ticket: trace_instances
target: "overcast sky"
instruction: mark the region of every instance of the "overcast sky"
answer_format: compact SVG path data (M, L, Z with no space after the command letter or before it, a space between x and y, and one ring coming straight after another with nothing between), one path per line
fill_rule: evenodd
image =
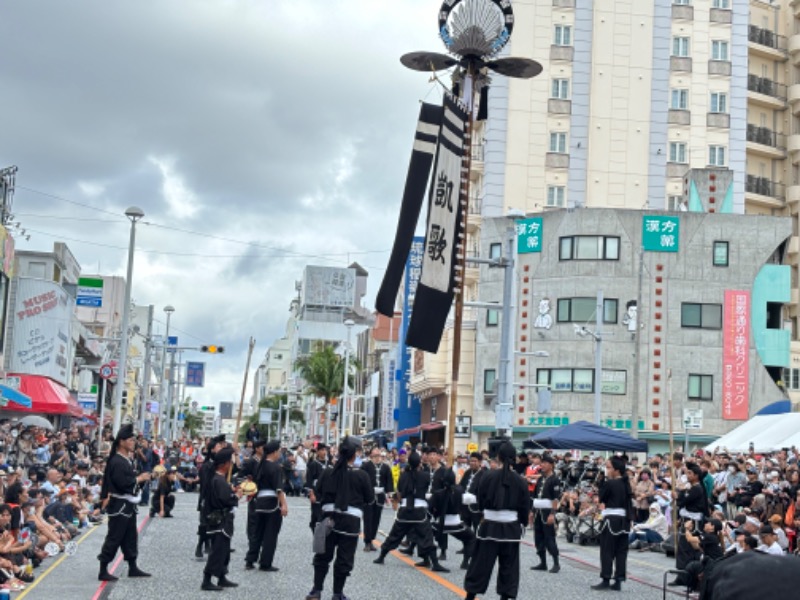
M157 332L164 332L164 305L175 306L172 322L182 345L219 343L228 349L223 357L208 357L207 387L191 395L202 402L239 399L249 336L256 337L255 366L272 342L283 334L294 287L305 264L344 266L356 260L370 272L369 294L365 302L371 309L393 238L420 100L438 102L442 96L426 75L403 69L398 56L411 50L444 50L436 32L439 0L131 0L127 2L30 0L3 3L0 15L0 166L19 166L13 212L30 235L30 241L18 240L17 249L50 251L55 241L66 242L86 273L125 275L129 224L122 213L133 204L147 213L137 232L133 293L135 303L156 305Z

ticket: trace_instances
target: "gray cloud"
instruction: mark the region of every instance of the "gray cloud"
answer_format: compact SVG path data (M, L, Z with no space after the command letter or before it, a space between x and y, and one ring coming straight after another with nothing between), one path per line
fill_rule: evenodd
M371 272L370 290L377 288L388 254L391 245L419 104L423 97L435 102L441 94L424 74L408 72L398 62L403 51L442 48L436 34L437 0L406 0L390 3L355 0L247 0L210 2L145 0L111 4L98 0L73 3L44 0L4 5L0 28L0 87L3 91L4 126L0 149L0 165L19 165L15 211L34 235L19 248L43 250L65 239L85 270L124 275L129 224L121 214L128 205L140 205L148 216L139 228L133 294L138 303L176 306L172 324L200 343L220 342L230 349L224 357L215 357L209 388L194 395L211 401L238 390L227 380L244 367L243 352L250 334L258 337L257 355L284 332L288 307L304 264L347 265L355 259Z

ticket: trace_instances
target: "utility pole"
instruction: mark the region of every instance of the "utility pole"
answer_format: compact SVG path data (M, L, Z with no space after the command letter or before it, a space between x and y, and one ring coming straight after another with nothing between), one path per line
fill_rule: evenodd
M640 248L639 261L638 283L636 303L636 314L634 336L634 361L632 393L632 408L631 413L632 429L631 434L634 439L638 438L639 431L638 430L640 397L641 347L641 327L643 313L642 306L644 263L644 247Z
M167 442L171 442L174 435L171 423L174 393L174 381L175 383L174 375L176 364L175 356L177 351L173 349L170 354L170 363L168 383L168 388L167 415L166 419L167 429Z
M498 381L498 399L495 412L496 430L499 437L511 437L513 424L513 403L511 383L509 379L511 358L510 343L512 331L513 307L514 245L516 240L515 229L507 228L506 252L501 265L504 269L503 298Z
M596 343L595 352L595 375L594 422L599 425L601 421L602 391L602 335L603 337L602 329L604 313L604 296L603 291L598 291L597 296L596 321L596 328L594 338Z
M150 396L151 361L152 359L152 330L154 311L154 306L149 304L148 311L147 331L145 342L145 349L143 383L140 389L139 424L139 431L143 433L145 426L146 414L147 410L146 406Z

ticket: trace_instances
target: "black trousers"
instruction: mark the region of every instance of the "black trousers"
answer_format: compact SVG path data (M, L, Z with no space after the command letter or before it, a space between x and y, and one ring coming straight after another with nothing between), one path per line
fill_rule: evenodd
M326 538L326 546L324 554L315 554L313 559L314 573L314 589L322 592L331 561L334 561L333 569L334 573L333 594L342 594L346 580L354 566L355 553L358 542L358 535L346 535L332 530Z
M321 503L317 502L318 503L311 503L311 514L309 526L313 533L315 529L316 523L320 521L322 517L322 507Z
M224 532L218 532L209 535L211 542L211 547L204 572L208 576L222 577L227 574L230 557L230 551L231 539Z
M283 518L279 509L272 512L264 513L256 512L256 519L252 537L249 540L248 551L244 560L249 563L254 563L258 560L261 567L271 567L272 565L277 546L277 541L282 525Z
M542 562L546 562L546 554L549 553L553 558L556 563L558 562L559 552L556 539L556 524L548 525L547 520L548 516L553 511L540 510L536 510L534 520L534 537L537 554Z
M464 507L461 512L461 516L463 521L465 525L472 528L473 532L476 532L482 518L482 513L478 512L474 512L470 511L467 507Z
M434 523L433 530L434 536L440 549L447 550L448 546L448 535L462 542L464 549L465 557L471 556L474 550L475 535L471 527L465 525L462 529L456 530L447 530L447 528L440 532L438 527Z
M253 542L253 538L257 525L257 514L255 511L255 503L253 499L248 503L246 527L246 533L248 541L248 551Z
M408 535L409 541L418 545L418 556L425 557L435 553L436 547L434 544L431 523L427 520L419 522L404 522L396 520L395 521L389 535L382 544L381 549L381 553L387 553L397 548L405 536Z
M171 512L174 508L175 502L175 497L172 493L164 497L164 509L165 515L171 514ZM152 515L156 514L160 512L160 494L153 497L151 512Z
M516 598L518 593L520 573L519 542L498 542L490 540L476 539L476 544L465 579L464 588L466 592L482 596L487 590L496 561L498 564L498 572L496 590L498 595Z
M108 531L100 553L98 556L99 561L104 564L109 564L113 561L118 549L122 550L123 556L126 561L135 561L138 556L138 539L136 513L129 517L121 516L116 516L108 518Z
M614 579L622 581L626 579L626 571L628 551L628 522L626 517L610 516L604 518L602 530L599 537L600 557L601 568L600 575L603 579Z
M364 540L365 544L371 543L376 538L380 523L383 507L383 503L379 501L381 500L376 498L376 503L366 506L364 510Z

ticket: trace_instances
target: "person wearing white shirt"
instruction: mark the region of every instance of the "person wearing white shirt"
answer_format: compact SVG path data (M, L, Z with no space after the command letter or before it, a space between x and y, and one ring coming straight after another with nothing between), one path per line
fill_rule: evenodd
M778 543L776 534L771 526L765 525L760 530L760 538L762 543L757 549L768 554L781 555L785 553Z

